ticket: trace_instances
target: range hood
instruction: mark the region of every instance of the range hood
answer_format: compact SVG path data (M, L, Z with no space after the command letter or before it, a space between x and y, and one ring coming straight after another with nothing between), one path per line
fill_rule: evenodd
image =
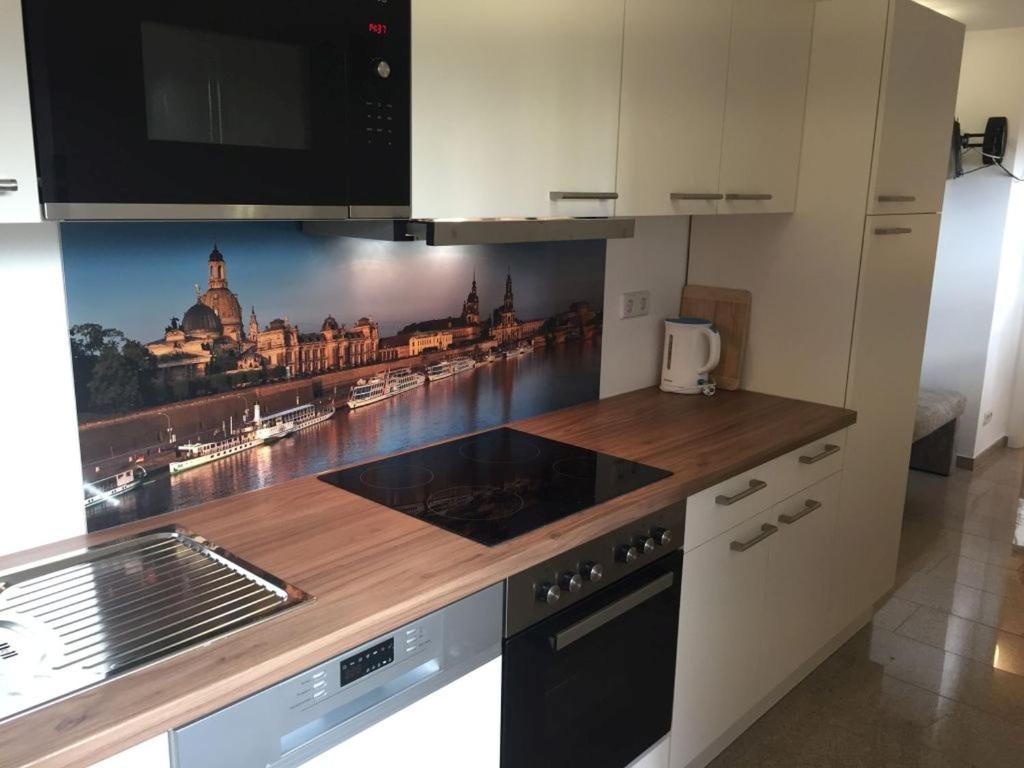
M606 218L556 218L492 219L308 221L302 225L305 232L316 235L354 237L392 242L421 241L433 246L496 244L585 240L629 239L634 237L635 219L622 217Z

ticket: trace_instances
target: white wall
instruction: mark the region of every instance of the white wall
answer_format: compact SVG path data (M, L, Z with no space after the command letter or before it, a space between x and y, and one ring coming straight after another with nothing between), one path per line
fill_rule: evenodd
M797 208L792 216L694 217L688 282L751 290L753 297L750 333L742 380L744 388L840 406L844 404L880 81L889 0L837 0L819 4L816 10Z
M637 219L635 239L609 241L607 247L600 394L604 398L659 383L664 333L664 319L678 315L686 272L689 219L685 217L659 217ZM651 313L645 317L619 319L620 293L639 290L651 290Z
M1008 434L1017 380L1024 381L1016 375L1022 316L1021 278L1024 267L1024 191L999 170L991 168L948 182L943 214L922 376L922 386L958 390L968 399L957 440L957 454L973 458ZM1003 115L1009 118L1011 133L1006 166L1024 170L1024 157L1016 157L1024 114L1024 29L969 32L966 37L957 110L964 131L981 133L989 116ZM977 150L966 156L965 166L968 170L981 164ZM993 413L989 425L982 424L987 412Z
M3 410L0 446L0 483L4 498L0 508L0 555L83 533L85 525L77 426L58 231L54 224L0 225L0 285L4 286L0 309L0 355L5 367L0 378L0 406Z

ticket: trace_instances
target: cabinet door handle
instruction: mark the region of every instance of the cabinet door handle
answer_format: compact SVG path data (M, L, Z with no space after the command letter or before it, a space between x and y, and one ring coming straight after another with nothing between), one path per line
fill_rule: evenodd
M911 203L917 200L916 196L908 195L878 195L878 202L883 203Z
M913 229L909 227L893 227L889 228L876 228L874 231L875 235L883 236L912 234Z
M741 193L727 193L724 198L729 201L765 201L773 199L773 195L765 193L739 194Z
M617 200L619 196L617 192L590 192L568 191L551 191L550 196L551 201L570 200Z
M828 457L837 453L841 450L840 446L830 444L826 444L821 452L812 456L803 455L799 457L799 463L808 465L814 464Z
M12 178L0 179L0 192L14 192L18 191L19 187L17 180Z
M719 193L686 193L674 192L670 194L670 199L674 201L714 201L724 199L724 195Z
M730 542L730 550L738 552L745 552L765 540L779 531L779 528L765 522L761 527L761 533L746 542L734 541Z
M723 506L730 506L766 488L768 483L758 480L750 480L748 488L732 496L718 495L715 500L716 504Z
M794 523L806 516L822 507L822 503L815 500L807 499L804 506L799 512L791 514L784 514L778 516L778 522L789 525Z

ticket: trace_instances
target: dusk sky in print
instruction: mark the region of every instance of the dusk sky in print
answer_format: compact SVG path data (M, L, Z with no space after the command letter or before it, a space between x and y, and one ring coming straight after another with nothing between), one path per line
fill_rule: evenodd
M245 323L254 304L261 326L285 315L304 331L317 331L328 314L349 325L365 314L377 319L385 336L414 321L459 314L476 270L482 312L486 317L502 301L506 269L511 267L517 314L523 319L546 317L567 308L570 301L589 300L598 308L603 298L605 243L596 241L525 245L430 247L421 243L393 243L305 234L297 223L214 223L67 223L60 226L70 324L95 322L124 331L130 337L146 343L161 337L171 317L180 317L196 301L194 285L206 290L208 256L215 242L227 261L229 287L241 302Z

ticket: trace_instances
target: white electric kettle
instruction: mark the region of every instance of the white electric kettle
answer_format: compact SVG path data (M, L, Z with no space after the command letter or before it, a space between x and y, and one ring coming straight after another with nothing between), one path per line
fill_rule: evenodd
M690 394L710 393L715 390L709 373L719 364L721 349L721 337L710 321L691 317L682 317L665 320L666 328L662 375L660 387L663 391Z

